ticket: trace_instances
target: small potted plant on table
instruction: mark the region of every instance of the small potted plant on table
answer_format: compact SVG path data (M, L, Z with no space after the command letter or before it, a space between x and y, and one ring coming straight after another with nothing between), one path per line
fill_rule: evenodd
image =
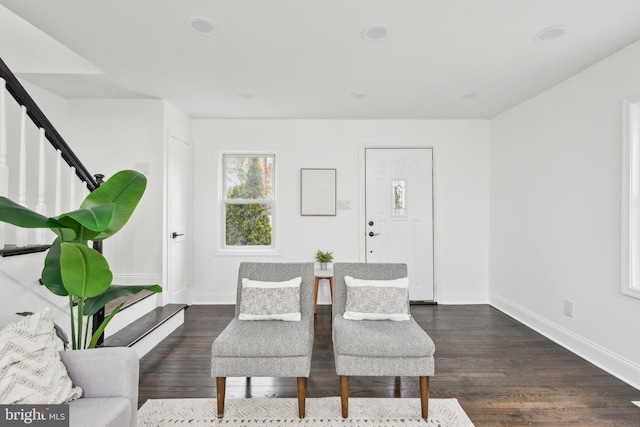
M315 259L320 265L320 269L323 270L327 270L327 265L328 263L333 261L333 257L332 252L318 250L315 255Z

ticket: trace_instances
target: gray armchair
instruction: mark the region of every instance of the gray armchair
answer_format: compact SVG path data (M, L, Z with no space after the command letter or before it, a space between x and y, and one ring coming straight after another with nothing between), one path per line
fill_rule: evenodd
M130 348L118 347L60 352L61 358L74 385L80 386L83 390L82 398L69 402L69 408L70 427L122 427L126 426L133 427L137 425L138 390L139 374L139 360L136 352Z
M216 378L218 418L224 417L224 408L226 377L297 377L299 417L304 419L305 413L306 381L309 376L314 334L314 318L313 314L314 294L314 263L241 263L239 270L235 317L214 341L212 347L211 375ZM289 280L301 276L300 291L300 321L265 320L239 320L242 301L242 279L270 282L279 282Z
M342 317L345 311L347 290L345 276L368 280L389 280L407 277L407 268L405 264L334 263L333 341L336 370L340 378L340 391L343 417L348 418L349 376L419 376L422 417L428 418L429 377L434 374L434 343L424 330L411 318L403 321L385 320L347 320Z

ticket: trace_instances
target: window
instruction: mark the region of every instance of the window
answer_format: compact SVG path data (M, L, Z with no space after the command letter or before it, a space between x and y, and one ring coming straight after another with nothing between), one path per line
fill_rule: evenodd
M621 177L622 190L621 199L622 222L621 227L622 233L621 237L622 245L621 251L622 283L622 293L640 298L640 93L623 100L622 158Z
M274 248L274 206L275 202L274 191L275 155L251 154L224 154L223 159L223 216L224 220L223 233L223 248Z

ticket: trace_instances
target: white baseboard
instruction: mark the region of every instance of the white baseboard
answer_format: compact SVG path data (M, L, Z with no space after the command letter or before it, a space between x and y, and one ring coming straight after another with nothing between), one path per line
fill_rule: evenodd
M495 294L490 294L490 302L492 306L531 328L565 348L623 381L633 387L640 390L640 365L616 354L534 313L529 310Z
M191 303L191 305L236 305L236 294L199 293L191 293L189 300Z
M184 323L184 310L182 310L176 314L132 346L138 355L140 359L150 351L164 339Z
M436 293L436 299L439 304L448 305L483 304L488 304L489 302L486 293L480 293L476 294L470 293L459 294L451 293Z

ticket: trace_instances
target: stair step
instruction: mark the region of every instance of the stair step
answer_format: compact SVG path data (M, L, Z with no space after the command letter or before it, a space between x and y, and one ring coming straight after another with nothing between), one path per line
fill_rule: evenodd
M105 330L104 337L109 337L114 335L124 328L137 321L142 317L158 307L158 294L147 291L142 291L136 294L124 296L109 303L105 306L105 316L108 316L119 303L124 303L123 307L120 311L111 321Z
M124 328L113 335L106 338L101 346L108 347L131 347L135 344L140 341L162 325L173 317L180 313L186 308L186 304L168 304L163 307L159 307Z
M105 317L109 315L120 303L124 303L123 308L122 306L121 311L137 303L154 294L152 291L144 290L132 295L128 295L118 298L111 301L105 305Z
M29 254L34 253L43 252L49 249L51 245L31 245L24 247L17 247L14 245L5 245L3 249L0 250L0 256L5 257L15 256Z

